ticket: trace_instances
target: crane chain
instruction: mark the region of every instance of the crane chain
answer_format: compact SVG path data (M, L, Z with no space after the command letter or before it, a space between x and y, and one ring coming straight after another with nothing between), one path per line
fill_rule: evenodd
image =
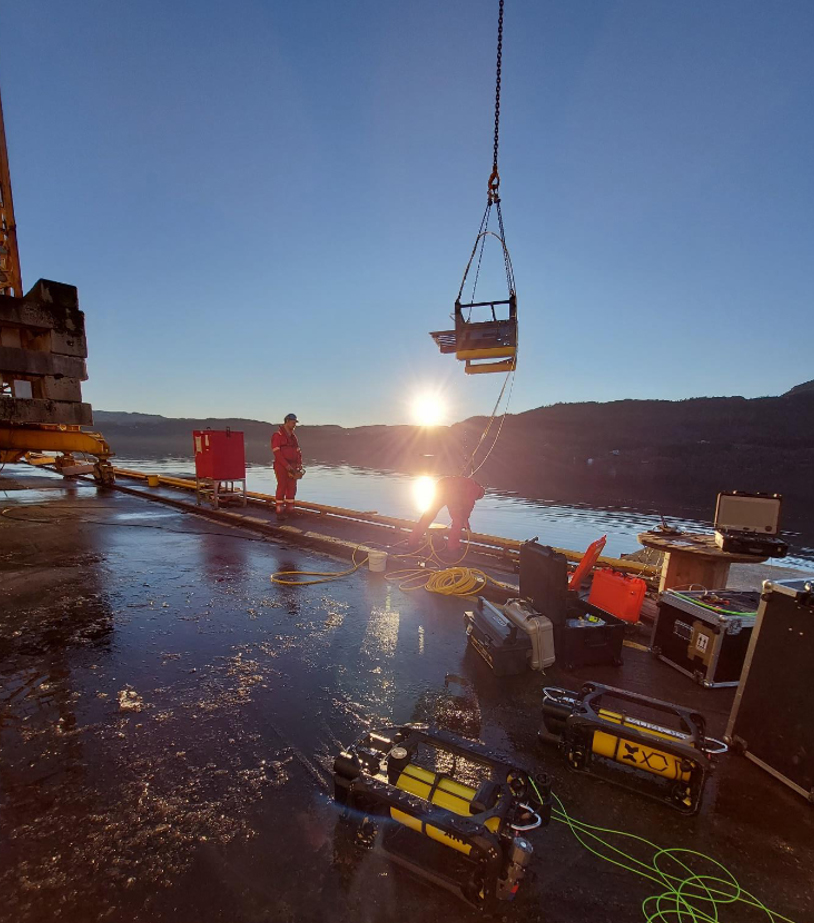
M500 105L502 58L502 48L504 5L504 0L499 0L498 36L497 45L495 116L493 168L488 184L488 197L490 202L497 201L500 181L498 166Z

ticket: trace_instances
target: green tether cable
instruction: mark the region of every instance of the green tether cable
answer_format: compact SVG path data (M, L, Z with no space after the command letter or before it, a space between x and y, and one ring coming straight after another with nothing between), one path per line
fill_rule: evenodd
M699 600L676 591L672 589L671 593L676 596L695 605L708 609L712 611L728 615L748 617L757 616L757 611L747 612L738 612L707 604Z
M594 855L618 867L647 879L666 889L663 893L646 897L642 903L642 912L646 923L724 923L718 909L725 905L744 904L765 914L771 923L794 923L791 919L768 908L752 894L742 889L732 873L715 859L697 851L681 848L663 848L640 836L623 831L595 826L571 817L566 811L560 798L554 794L558 807L553 810L553 819L568 826L578 842ZM640 842L654 851L649 863L630 855L604 838L600 834L623 837ZM711 864L719 874L697 873L683 859L689 860L694 857ZM671 874L661 867L664 860L669 860L686 874ZM609 852L616 853L621 859L617 859L594 847L588 840L592 840ZM533 779L529 779L539 802L542 798Z

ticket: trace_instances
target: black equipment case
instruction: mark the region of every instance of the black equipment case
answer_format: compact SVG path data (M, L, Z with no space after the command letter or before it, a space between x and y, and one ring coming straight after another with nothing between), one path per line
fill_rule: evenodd
M752 761L810 801L814 803L814 684L811 679L814 660L814 575L801 579L782 581L765 581L755 627L752 633L740 685L734 701L726 732L726 739Z
M663 661L708 688L737 686L756 618L761 593L755 591L690 591L680 592L667 590L658 602L659 610L651 638L651 650Z
M478 597L475 610L464 613L464 618L469 642L492 669L496 676L518 675L527 669L532 653L532 642L528 634L517 627L496 607L481 597Z
M568 570L566 557L548 546L542 546L535 540L522 543L520 551L520 595L529 600L535 610L548 617L553 625L557 665L567 670L587 665L622 664L621 653L626 623L605 611L580 599L576 592L568 589Z

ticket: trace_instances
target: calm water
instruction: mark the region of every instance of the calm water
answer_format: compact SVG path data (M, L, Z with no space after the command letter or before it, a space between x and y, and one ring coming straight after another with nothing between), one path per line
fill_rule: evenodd
M659 525L658 512L625 508L602 508L554 503L500 492L488 491L486 497L478 503L471 519L472 530L520 540L537 537L546 544L573 549L583 549L598 536L607 535L606 555L614 556L639 550L636 534ZM420 515L422 490L417 477L341 466L310 465L299 487L299 495L302 500L411 519ZM135 459L117 457L116 464L120 467L149 472L195 476L189 458ZM810 568L814 559L814 546L795 533L784 533L794 552L777 564ZM277 486L272 466L254 465L248 468L248 489L272 494ZM670 524L688 531L710 531L713 522L670 517ZM438 521L447 522L446 511L442 511Z

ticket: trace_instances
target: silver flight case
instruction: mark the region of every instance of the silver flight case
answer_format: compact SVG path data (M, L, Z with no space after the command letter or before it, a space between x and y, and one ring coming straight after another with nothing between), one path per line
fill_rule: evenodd
M504 614L517 627L528 634L532 645L532 651L529 662L530 667L534 670L542 671L555 662L554 635L552 622L545 616L537 612L525 600L515 599L509 601L501 607Z

